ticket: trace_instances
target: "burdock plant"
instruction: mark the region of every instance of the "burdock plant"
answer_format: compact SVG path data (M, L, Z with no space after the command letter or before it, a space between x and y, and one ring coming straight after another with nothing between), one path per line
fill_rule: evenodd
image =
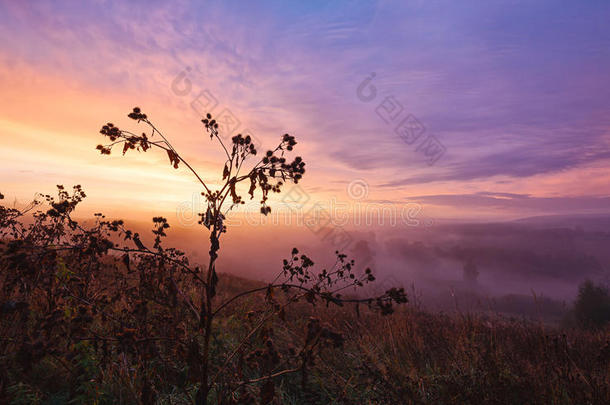
M380 309L383 314L391 312L392 303L407 302L403 289L392 289L378 297L362 299L346 299L338 292L350 286L357 287L375 280L369 268L361 275L354 275L354 263L338 252L336 264L330 269L314 275L310 270L314 263L307 256L299 254L295 248L275 281L264 287L242 292L222 303L215 305L214 299L217 294L218 277L216 266L222 233L228 231L224 221L229 210L244 202L237 186L243 182L249 184L248 193L252 200L258 190L260 194L260 213L265 216L271 212L271 207L267 204L269 192L280 193L283 186L288 182L299 183L305 172L305 162L298 155L290 162L286 157L298 143L292 135L284 134L275 148L267 151L246 169L246 162L257 156L258 152L250 136L234 135L227 146L219 134L219 124L209 113L201 121L209 138L219 143L226 156L222 173L222 186L214 190L178 152L161 132L139 108L135 107L128 117L147 126L147 131L139 135L119 128L110 122L104 125L100 131L110 142L96 147L103 155L110 154L113 147L121 145L123 154L131 150L146 152L156 147L165 151L172 166L177 169L183 163L193 175L203 189L202 194L207 204L205 212L200 213L199 223L209 229L209 261L204 276L194 279L200 281L200 293L199 302L189 302L190 306L195 307L201 340L196 340L198 348L191 353L200 364L200 385L197 395L197 403L207 403L210 391L216 388L216 396L231 395L243 385L261 383L261 398L273 397L273 379L290 372L300 371L305 373L309 358L313 355L313 341L316 345L331 341L336 345L342 341L339 335L318 325L314 321L310 322L308 334L319 335L309 337L304 347L295 356L299 358L299 365L282 370L258 367L260 377L237 381L233 384L220 384L219 377L238 354L245 349L245 342L240 343L228 356L212 377L210 367L210 339L212 335L214 318L231 303L243 297L262 291L266 292L266 302L270 304L274 315L283 315L286 305L303 299L311 303L319 301L341 305L345 302L364 303ZM280 303L273 292L279 288L287 294L284 304ZM134 238L137 250L146 250L139 238ZM168 226L163 218L160 233ZM273 351L273 344L267 343L267 349ZM253 337L253 330L246 338ZM260 329L260 322L255 329Z

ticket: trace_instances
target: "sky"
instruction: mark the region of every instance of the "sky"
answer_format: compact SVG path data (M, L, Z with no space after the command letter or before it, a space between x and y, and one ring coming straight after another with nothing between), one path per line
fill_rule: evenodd
M285 132L297 137L296 153L307 162L307 173L298 188L310 204L331 202L400 208L415 203L425 219L505 220L536 215L606 213L610 212L610 2L604 1L310 1L304 2L160 1L23 2L0 0L0 191L15 204L25 204L36 192L51 193L57 184L81 184L88 195L83 210L143 218L183 210L201 191L187 169L171 169L164 154L157 152L100 155L95 146L103 141L98 129L108 121L137 132L139 126L125 116L135 105L141 108L210 184L221 184L222 150L206 136L199 119L206 112L233 119L225 121L227 132L252 134L263 150L273 147ZM282 206L281 197L275 197L270 206Z

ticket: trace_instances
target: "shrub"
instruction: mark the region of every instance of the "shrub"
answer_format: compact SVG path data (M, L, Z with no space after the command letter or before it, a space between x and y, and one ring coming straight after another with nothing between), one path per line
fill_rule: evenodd
M574 305L574 313L577 323L582 327L595 329L602 328L610 322L610 295L607 287L594 284L591 280L587 280L579 286L579 293Z

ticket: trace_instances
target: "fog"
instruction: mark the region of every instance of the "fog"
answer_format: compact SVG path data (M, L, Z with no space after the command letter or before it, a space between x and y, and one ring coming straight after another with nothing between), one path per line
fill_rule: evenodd
M312 258L319 270L333 266L335 250L342 251L355 260L359 272L370 266L377 279L375 284L351 293L356 294L374 294L394 286L401 286L408 290L412 303L431 309L468 311L481 310L518 315L529 315L559 320L577 294L579 284L586 279L608 283L610 254L607 247L610 240L610 232L604 231L610 223L608 217L537 217L501 223L467 223L447 220L432 224L371 226L310 226L306 223L265 220L259 223L233 223L222 237L218 271L258 280L272 280L281 269L283 259L288 257L293 247ZM186 251L194 263L207 264L207 230L200 225L170 219L167 244ZM127 223L144 235L150 234L145 223Z

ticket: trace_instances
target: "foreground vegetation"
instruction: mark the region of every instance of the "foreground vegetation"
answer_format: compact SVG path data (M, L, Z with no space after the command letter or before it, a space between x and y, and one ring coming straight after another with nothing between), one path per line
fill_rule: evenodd
M610 399L610 335L608 327L560 329L535 323L465 314L433 314L405 306L395 308L391 303L405 303L404 291L393 289L374 299L356 299L346 294L373 279L370 271L356 277L353 263L340 254L331 270L312 271L315 263L295 249L284 263L277 279L271 285L220 274L210 338L209 354L212 383L207 402L222 404L456 404L606 404ZM60 186L58 199L47 195L48 209L38 209L29 223L20 219L34 205L21 211L0 206L0 341L0 403L23 404L181 404L200 403L203 339L198 294L202 269L191 264L181 251L161 245L167 222L162 218L154 218L152 248L148 239L126 229L121 221L107 221L99 214L93 226L85 228L69 216L85 194L76 186L71 195ZM599 314L591 298L581 300L576 313ZM583 286L581 296L596 298L601 292L590 286ZM328 283L329 276L340 284Z
M345 255L336 251L336 261L322 268L295 247L278 268L277 277L268 284L243 280L215 271L227 212L243 201L238 185L247 182L251 199L259 189L262 215L269 214L268 193L280 191L285 181L299 182L304 173L304 163L298 155L290 164L284 156L297 144L294 138L285 133L276 149L270 150L248 170L243 164L258 153L249 136L235 135L227 147L217 132L218 125L210 115L202 120L207 134L220 143L226 155L220 190L211 189L136 106L128 117L149 127L150 133L135 134L108 123L100 131L111 143L96 147L105 156L118 144L122 151L164 149L173 167L186 165L201 185L208 206L199 223L209 231L209 265L194 265L181 250L163 246L169 224L165 218L154 217L151 238L132 231L120 220L107 220L100 212L90 224L78 223L71 215L86 195L79 185L69 191L58 185L58 196L42 195L27 208L0 208L0 403L23 404L254 404L286 403L291 404L517 403L522 404L598 404L610 402L608 330L593 331L548 329L541 325L477 317L430 314L406 306L407 296L401 287L370 296L357 293L376 280L371 269L361 269ZM598 298L586 302L576 313L591 313L588 308L597 308ZM586 295L604 298L604 294L592 287ZM605 316L588 319L596 323Z
M336 342L319 347L306 372L287 374L275 377L273 397L261 398L266 389L263 381L249 385L230 400L226 398L218 403L360 404L606 404L610 398L610 343L608 330L554 329L541 324L462 314L445 315L428 313L412 308L401 309L385 319L363 308L358 312L338 307L315 307L302 303L286 313L283 320L278 318L266 322L240 357L231 367L230 373L245 375L280 358L289 358L310 339L314 329L336 332ZM58 333L51 343L41 339L37 327L42 321L37 310L23 306L8 310L4 303L0 327L2 335L0 396L5 403L42 404L62 403L189 404L195 401L198 388L198 372L193 360L158 341L147 342L145 335L125 336L118 331L113 339L75 341ZM218 333L212 338L211 351L218 367L266 309L262 293L240 303L216 320ZM226 283L218 295L228 297L240 290L263 287L258 283L223 274ZM81 314L64 311L60 316L74 328ZM100 335L113 329L111 322L100 319L94 328ZM16 332L24 319L28 320L24 340L18 340ZM185 337L197 331L179 330ZM168 319L168 330L174 324ZM281 348L275 353L271 347Z
M602 404L610 401L610 332L606 329L555 329L542 324L463 314L430 314L411 307L399 307L395 312L390 302L405 302L399 290L390 290L376 300L364 300L330 294L312 270L313 262L295 250L281 270L303 281L266 284L221 274L216 297L223 304L215 307L209 355L214 385L207 399L209 403L364 404L480 404ZM198 288L193 279L203 273L178 250L161 247L161 232L168 222L156 217L154 221L154 249L145 247L146 239L123 228L122 221L107 221L99 215L94 226L85 230L68 215L84 195L78 186L71 195L60 187L59 200L46 196L51 208L35 213L33 223L26 225L17 219L24 212L0 206L0 227L3 233L0 258L0 363L0 403L23 404L81 403L86 404L184 404L200 402L202 347L201 322L194 312ZM352 279L347 260L340 254L337 261L349 280L369 281L371 273ZM129 236L133 248L110 241L118 235ZM291 286L302 284L304 294L293 295Z

